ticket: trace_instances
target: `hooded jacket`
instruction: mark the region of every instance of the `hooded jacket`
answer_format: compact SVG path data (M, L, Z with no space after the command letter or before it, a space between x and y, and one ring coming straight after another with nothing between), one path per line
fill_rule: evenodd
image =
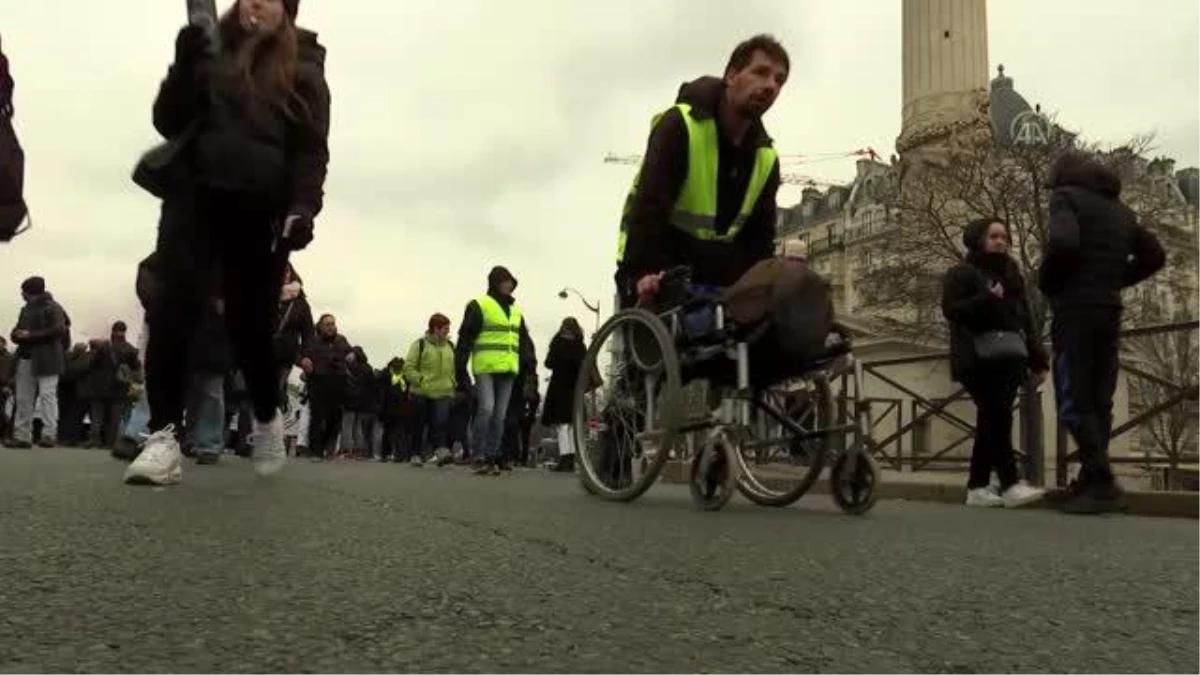
M323 189L329 156L328 143L330 96L324 73L325 50L313 32L296 28L300 57L294 78L295 96L285 103L277 97L249 95L233 66L237 46L244 37L239 28L222 29L222 55L199 68L200 72L187 72L178 64L172 65L154 104L154 126L166 138L178 138L194 121L200 125L192 144L194 179L200 185L259 197L282 212L315 217L323 207Z
M1138 222L1136 214L1120 201L1121 181L1116 173L1093 159L1077 153L1067 153L1057 160L1051 171L1048 187L1052 190L1049 201L1050 219L1048 237L1039 272L1039 287L1047 296L1053 310L1076 306L1102 306L1121 307L1121 289L1146 280L1165 265L1165 254L1157 238Z
M457 345L455 352L455 365L456 383L459 388L466 387L471 381L468 374L468 365L475 343L482 329L483 315L477 300L472 300L467 304L459 330ZM502 266L496 266L489 273L487 294L498 302L507 315L511 312L511 308L515 301L513 297L500 294L497 288L504 281L512 281L514 293L518 282L508 269ZM526 323L523 317L519 332L520 348L523 362L526 354L534 354L534 344L528 332Z
M1035 329L1029 307L1025 282L1017 265L1008 254L987 253L983 249L985 235L993 219L981 219L970 224L963 233L962 240L967 249L965 259L948 270L943 278L942 311L949 324L950 367L952 379L961 383L977 372L978 363L975 354L974 339L977 334L992 331L1007 331L1023 333L1030 358L1027 365L1030 370L1042 372L1048 369L1049 360L1039 332ZM991 293L991 286L998 281L1003 287L1003 298Z
M651 133L630 209L626 254L619 273L630 284L642 276L680 265L692 266L694 284L724 287L730 285L757 262L773 256L776 225L776 198L780 182L778 164L773 170L751 216L733 242L714 242L697 240L670 225L670 216L688 173L689 157L688 131L681 112L671 107L658 121ZM751 177L758 149L771 146L772 142L760 120L752 126L740 148L732 144L723 133L719 133L716 230L720 233L727 232L739 212ZM715 117L725 90L724 81L716 77L703 77L681 86L676 101L692 106L692 116L701 119Z

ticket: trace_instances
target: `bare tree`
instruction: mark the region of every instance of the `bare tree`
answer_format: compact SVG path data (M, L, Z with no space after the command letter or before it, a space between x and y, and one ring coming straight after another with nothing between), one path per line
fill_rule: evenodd
M888 207L896 220L875 264L855 282L866 313L895 318L896 330L922 336L943 335L946 327L939 308L942 274L963 256L961 234L966 223L978 217L997 217L1007 223L1012 237L1012 254L1029 287L1035 325L1044 336L1047 314L1045 302L1036 288L1036 272L1049 228L1047 178L1054 160L1067 149L1093 154L1116 169L1131 184L1137 183L1138 163L1151 148L1152 136L1139 136L1111 151L1081 141L1077 134L1065 130L1051 121L1045 143L1001 148L988 141L954 145L940 155L941 161L923 162L919 167L902 171L902 187ZM1157 229L1170 201L1156 190L1133 189L1127 202L1152 229Z
M1200 370L1197 336L1195 330L1173 330L1168 332L1133 336L1125 340L1122 358L1129 394L1130 417L1145 416L1138 424L1139 446L1147 455L1166 458L1171 474L1175 474L1180 464L1197 453L1197 404L1198 386L1197 375Z

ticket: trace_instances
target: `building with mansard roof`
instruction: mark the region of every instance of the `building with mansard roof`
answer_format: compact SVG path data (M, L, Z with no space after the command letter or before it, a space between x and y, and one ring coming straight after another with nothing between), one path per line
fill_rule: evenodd
M900 189L900 171L895 156L887 163L860 158L852 181L823 190L806 188L798 203L778 210L777 239L800 238L806 242L813 267L830 281L838 311L869 322L873 316L868 300L856 291L856 282L886 254L888 233L896 225L898 213L890 206ZM1139 293L1157 296L1173 307L1189 300L1185 289L1191 289L1191 304L1195 304L1198 268L1196 260L1197 216L1200 199L1200 170L1194 167L1177 170L1173 159L1130 156L1119 162L1125 169L1126 199L1136 199L1140 193L1164 196L1171 207L1155 228L1169 250L1170 269L1164 272L1156 283L1147 284ZM990 85L988 115L994 142L1001 147L1044 141L1050 133L1068 133L1055 126L1014 88L1014 82L1001 65ZM1129 153L1127 149L1116 149L1114 154Z

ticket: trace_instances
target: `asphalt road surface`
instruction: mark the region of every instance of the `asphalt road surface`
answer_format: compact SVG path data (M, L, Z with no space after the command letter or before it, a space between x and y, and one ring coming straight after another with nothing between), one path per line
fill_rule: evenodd
M1083 519L1045 511L1008 512L919 503L881 502L870 515L856 519L834 511L827 495L813 495L789 510L767 510L736 500L720 514L694 512L683 487L659 485L634 505L607 504L585 496L572 478L533 471L482 479L459 470L356 463L290 465L277 482L258 483L242 460L185 469L183 485L165 490L122 486L122 465L100 452L65 450L0 451L0 671L579 672L1015 672L1198 672L1198 537L1196 521L1116 516Z

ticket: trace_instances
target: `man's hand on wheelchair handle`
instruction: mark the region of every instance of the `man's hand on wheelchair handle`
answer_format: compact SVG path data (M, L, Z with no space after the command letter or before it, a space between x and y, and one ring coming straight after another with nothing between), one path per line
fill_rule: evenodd
M661 273L649 274L642 277L637 281L636 288L638 299L641 301L646 301L654 299L659 292L660 284L663 275Z

